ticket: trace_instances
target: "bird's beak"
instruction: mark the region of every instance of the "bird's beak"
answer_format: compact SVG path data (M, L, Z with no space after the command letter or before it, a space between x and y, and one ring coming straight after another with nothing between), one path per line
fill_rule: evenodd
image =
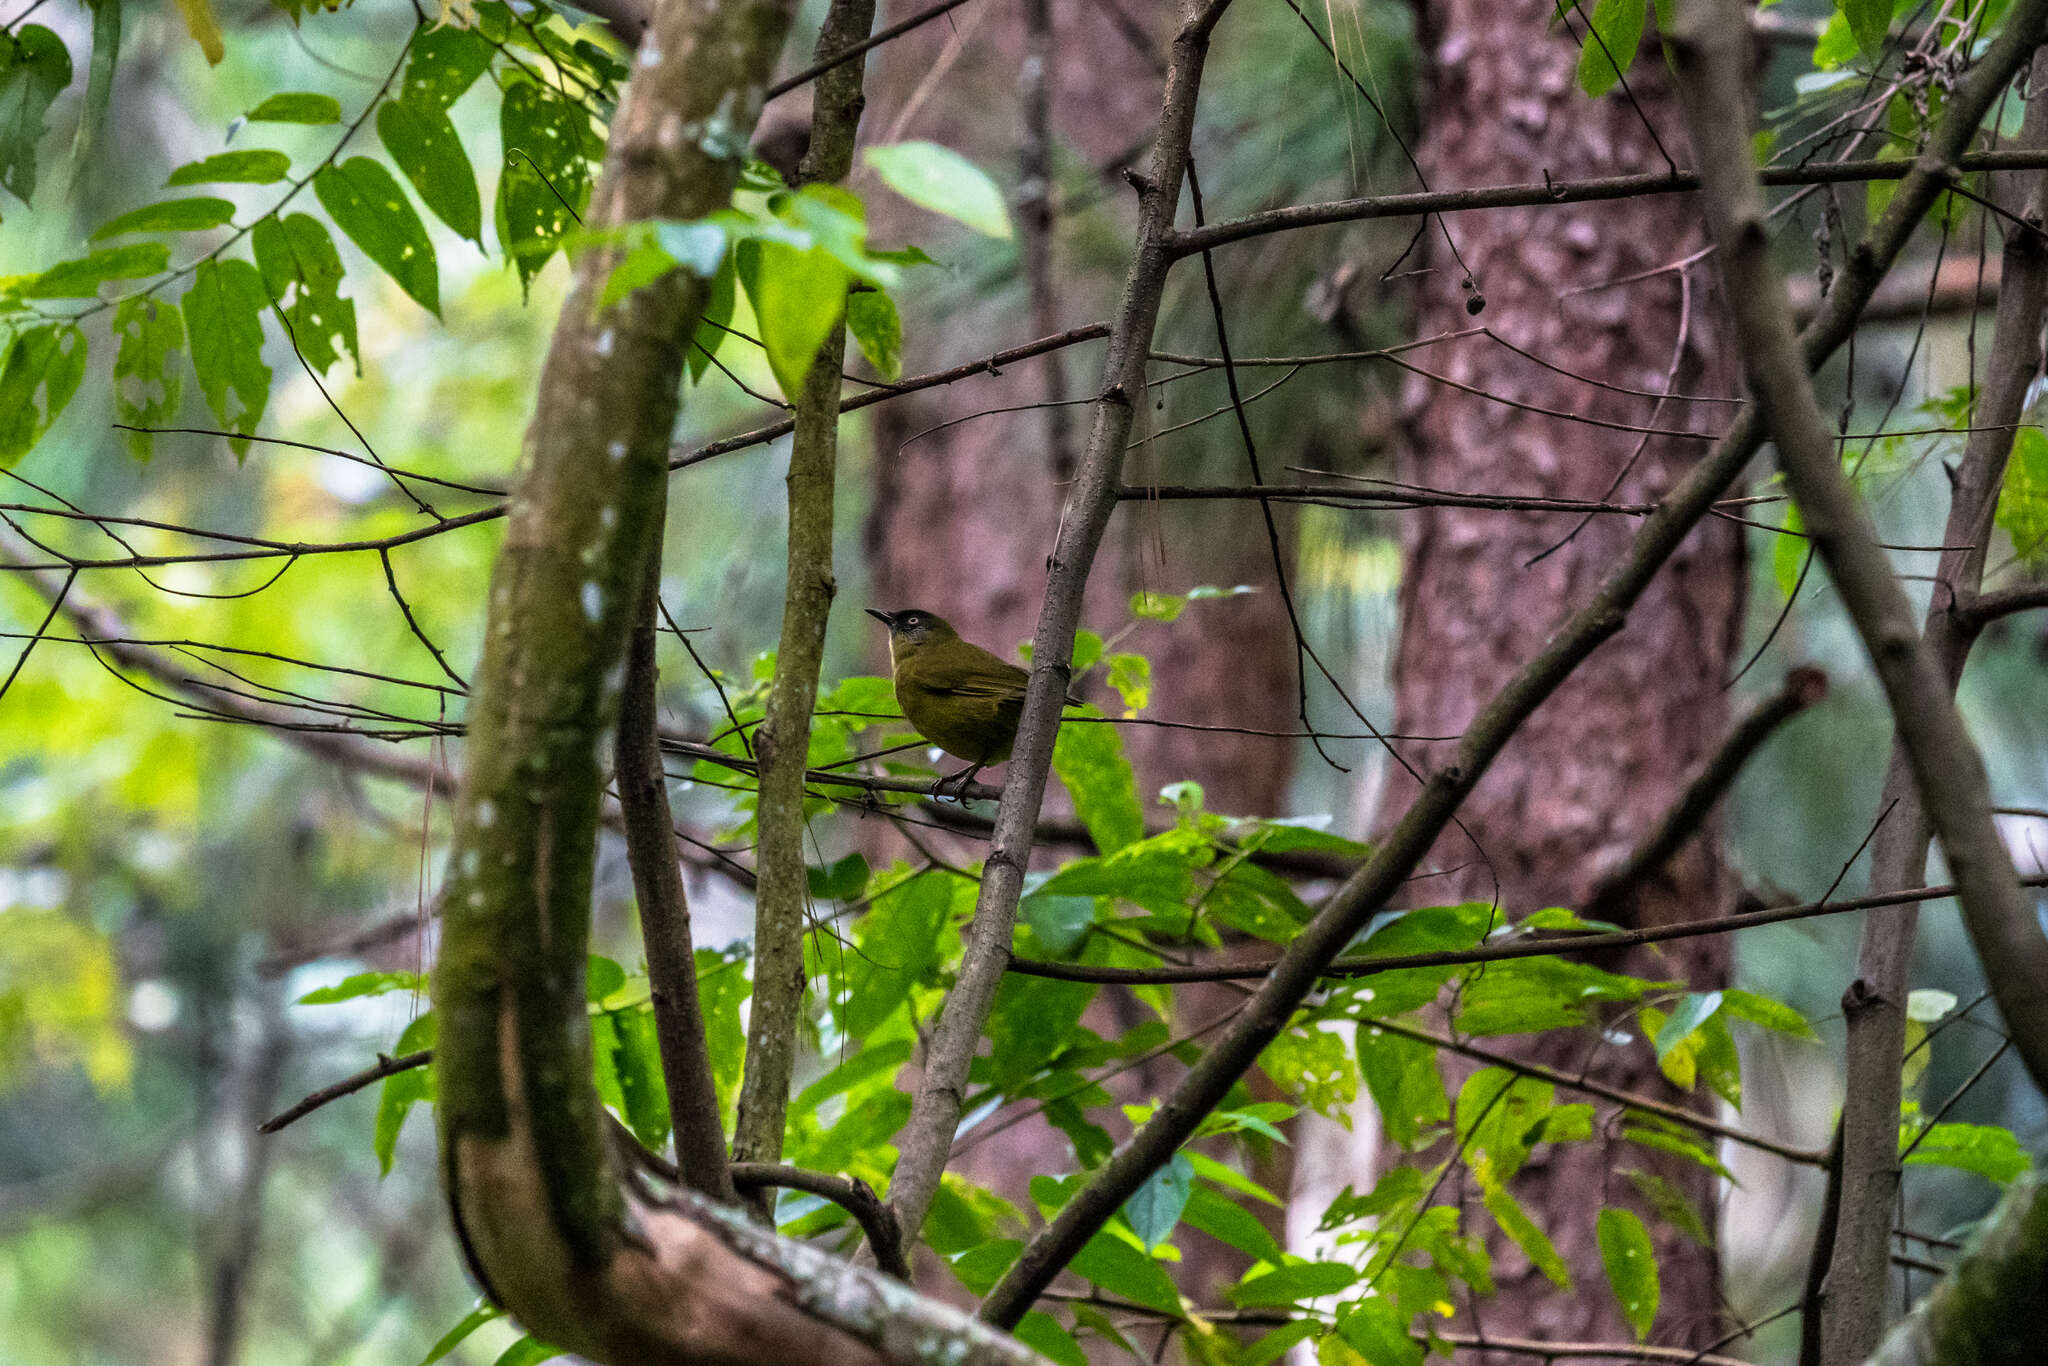
M880 621L886 626L893 628L894 618L890 613L870 608L865 610L866 614Z

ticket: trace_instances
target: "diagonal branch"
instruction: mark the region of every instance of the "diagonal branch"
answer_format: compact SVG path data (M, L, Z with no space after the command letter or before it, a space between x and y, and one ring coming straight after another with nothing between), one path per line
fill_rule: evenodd
M1146 387L1148 353L1171 257L1167 247L1189 157L1198 91L1210 34L1228 0L1189 4L1174 40L1150 171L1133 179L1141 194L1137 243L1105 358L1101 392L1093 404L1090 432L1049 563L1045 599L1034 637L1031 676L963 962L928 1047L911 1114L899 1139L900 1156L890 1191L890 1206L909 1239L920 1229L943 1174L964 1102L969 1067L1007 964L1022 881L1048 776L1085 585L1105 528L1116 506L1125 446Z
M1842 1198L1829 1236L1817 1240L1814 1255L1827 1269L1806 1339L1821 1362L1858 1362L1877 1344L1886 1317L1888 1230L1900 1176L1898 1128L1908 975L1917 929L1917 903L1866 920L1855 978L1845 995L1845 1100L1840 1122ZM2012 440L2004 432L1973 430L1952 481L1952 500L1942 543L1964 548L1943 553L1924 624L1925 642L1951 693L1986 617L1981 590L1986 549ZM2041 359L2040 326L2048 298L2048 254L2036 232L2007 230L2000 266L2000 285L1987 370L1972 423L2019 423ZM1930 834L1903 746L1895 740L1879 809L1896 808L1872 844L1871 887L1878 892L1913 885L1924 877ZM2023 147L2048 145L2048 100L2041 97L2048 72L2038 72L2020 135ZM2048 176L2036 174L2021 212L2036 225L2048 216Z
M1800 357L1782 279L1770 266L1763 197L1749 158L1742 16L1737 0L1700 0L1670 40L1707 192L1704 200L1720 253L1726 293L1753 392L1768 422L1788 484L1804 515L1807 528L1867 649L1886 693L1925 811L1958 885L1963 917L2017 1049L2038 1084L2048 1088L2048 971L2048 943L2020 892L2010 856L1995 829L1984 766L1964 728L1943 669L1913 623L1910 605L1842 466ZM2023 12L2014 14L2006 36L2030 27Z

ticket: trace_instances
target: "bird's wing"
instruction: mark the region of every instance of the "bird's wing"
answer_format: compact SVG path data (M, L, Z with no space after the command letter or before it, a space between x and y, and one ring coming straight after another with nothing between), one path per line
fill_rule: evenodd
M975 656L959 657L939 662L923 659L919 660L918 683L929 691L965 697L1021 699L1029 677L1025 671L984 651L977 651Z

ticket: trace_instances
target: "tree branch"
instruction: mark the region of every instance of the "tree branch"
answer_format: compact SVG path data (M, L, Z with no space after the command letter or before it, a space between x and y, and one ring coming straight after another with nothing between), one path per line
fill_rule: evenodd
M1484 209L1538 206L1630 198L1651 194L1698 192L1703 186L1699 172L1641 173L1593 179L1367 197L1271 210L1176 233L1169 246L1175 256L1186 256L1213 247L1271 233L1339 223ZM1917 162L1873 159L1810 163L1764 171L1760 178L1766 186L1781 187L1900 180L1924 170ZM1942 169L1945 189L1956 175L1980 171L2048 168L2048 152L2025 150L1954 154Z
M1048 567L1044 604L1034 635L1030 680L962 964L931 1040L910 1117L899 1138L900 1155L889 1202L908 1240L920 1229L945 1167L963 1104L968 1070L1007 963L1022 880L1046 784L1084 591L1097 548L1116 504L1123 459L1137 404L1144 400L1148 353L1171 257L1167 247L1188 161L1198 91L1210 32L1223 7L1213 1L1188 7L1174 41L1150 170L1134 180L1141 192L1137 243L1105 359L1101 393L1092 406L1092 425Z
M675 1143L680 1183L709 1197L731 1202L738 1196L728 1172L725 1139L698 988L690 911L681 875L658 730L656 648L665 506L657 501L623 684L615 749L615 778L648 969L651 1003Z
M1890 1215L1900 1180L1898 1121L1910 965L1917 932L1918 905L1908 902L1895 911L1869 917L1864 926L1855 979L1845 994L1845 1091L1841 1119L1842 1191L1818 1304L1809 1309L1819 1320L1819 1362L1840 1366L1861 1360L1876 1346L1884 1328L1890 1279L1887 1256ZM1943 543L1965 547L1942 555L1924 625L1924 641L1951 695L1971 647L1987 619L1980 590L1988 542L2012 439L2004 433L1976 430L1968 438L1955 477ZM2001 283L1988 362L1973 423L2020 422L2028 391L2041 362L2040 325L2048 299L2048 256L2037 233L2007 230L2000 269ZM1870 886L1879 891L1912 885L1924 879L1930 832L1904 747L1895 739L1879 805L1892 814L1873 840ZM2048 100L2042 99L2045 72L2038 74L2019 137L2024 147L2048 146ZM2031 193L2011 197L2037 225L2048 212L2048 177L2035 174Z
M758 765L758 838L752 992L745 1067L733 1147L734 1157L743 1162L773 1162L780 1158L806 984L803 951L808 895L804 812L809 741L830 607L837 588L833 567L833 514L840 378L845 352L843 323L834 324L810 366L797 399L787 485L787 574L776 666L755 748ZM864 61L857 57L823 71L816 92L810 140L797 181L835 183L849 171L861 110ZM821 57L866 37L874 19L874 0L832 0L816 44ZM772 1223L772 1198L751 1201L763 1223Z
M1622 901L1657 872L1702 825L1758 748L1783 724L1827 695L1828 676L1814 667L1790 669L1780 692L1753 707L1731 730L1714 753L1709 755L1673 806L1657 822L1620 865L1604 878L1588 901L1587 916L1606 920Z

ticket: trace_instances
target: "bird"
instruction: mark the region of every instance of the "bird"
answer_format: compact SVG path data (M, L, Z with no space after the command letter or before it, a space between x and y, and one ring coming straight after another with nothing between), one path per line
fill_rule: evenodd
M925 739L969 766L933 784L935 796L949 783L963 793L983 767L1007 761L1013 749L1029 676L1025 670L964 639L942 617L920 607L888 612L870 608L866 613L888 626L894 693L905 716ZM1068 695L1065 703L1079 705L1078 700Z

